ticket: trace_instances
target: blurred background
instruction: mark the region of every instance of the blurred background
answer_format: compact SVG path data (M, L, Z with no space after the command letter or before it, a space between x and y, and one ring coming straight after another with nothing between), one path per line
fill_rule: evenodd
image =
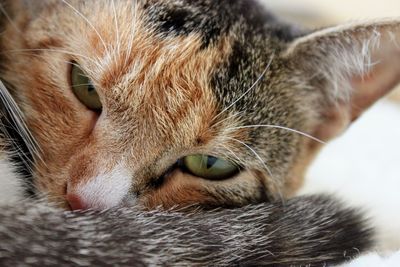
M391 96L378 102L350 127L345 134L328 144L312 166L308 173L306 183L301 193L305 194L314 193L328 193L336 196L350 205L357 206L367 211L372 220L374 226L379 227L377 232L380 242L381 249L387 251L400 249L400 91L400 87L391 94ZM261 0L272 10L285 19L315 28L338 24L348 21L356 21L389 17L400 17L400 0Z
M316 18L324 20L317 20L318 23L327 23L358 19L365 19L400 16L400 0L386 0L382 1L376 0L262 0L267 5L281 12L294 15L292 17L298 17L309 23L314 24L310 19L310 16Z
M316 28L329 26L350 21L354 21L392 17L400 17L400 0L316 0L260 0L272 10L286 19L286 20L299 23L308 27ZM389 96L393 99L395 99L400 102L400 87Z

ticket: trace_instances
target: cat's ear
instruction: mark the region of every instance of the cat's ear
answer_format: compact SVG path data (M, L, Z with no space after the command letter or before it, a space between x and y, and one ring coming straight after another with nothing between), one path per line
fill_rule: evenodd
M321 139L328 140L343 131L350 123L360 116L362 112L380 98L386 94L400 82L400 19L368 23L352 24L324 29L297 39L289 45L283 56L290 60L297 72L307 78L312 85L323 93L323 103L319 103L322 119L315 134Z

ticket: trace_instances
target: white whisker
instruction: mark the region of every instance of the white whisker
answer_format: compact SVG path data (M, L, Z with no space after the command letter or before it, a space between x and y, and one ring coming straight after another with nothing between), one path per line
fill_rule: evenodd
M222 144L219 144L222 148L226 150L236 158L237 163L238 163L243 166L245 166L245 164L243 160L238 157L236 153L231 150L231 149L226 146ZM226 159L228 159L232 158L228 156L228 158Z
M235 141L239 143L245 147L252 152L260 162L271 178L271 180L275 186L275 188L281 200L282 198L283 200L283 195L282 193L279 185L277 185L278 180L276 179L271 170L267 165L262 158L255 150L245 143L241 141L231 137L224 137L226 138Z
M233 119L236 117L239 117L242 113L243 115L244 111L239 111L241 112L237 112L233 114L232 114L221 120L220 120L217 122L213 124L212 125L213 129L214 128L219 125L223 123L228 120Z
M48 51L49 52L60 53L69 55L84 58L91 61L91 62L95 64L99 67L101 67L101 65L97 62L91 58L82 54L77 53L65 50L57 49L49 49L45 48L47 49L15 49L2 51L1 53L17 53L40 52L44 52Z
M0 79L0 98L6 113L10 115L3 118L8 121L7 125L0 125L5 130L3 132L6 143L8 141L12 148L11 150L3 151L9 157L14 157L16 156L31 175L34 173L40 174L42 172L31 166L36 166L39 161L43 166L47 168L47 165L42 156L43 151L29 130L25 122L22 112ZM27 155L25 150L21 146L14 138L15 137L9 135L7 128L16 132L22 139L28 150L29 154ZM35 188L35 184L26 181L27 188ZM22 165L14 164L17 170Z
M267 65L261 74L248 90L247 90L239 97L232 103L227 107L225 108L212 119L214 120L217 118L232 107L239 101L254 89L260 82L262 80L269 69L271 65L274 58L274 54L272 54L270 59Z
M251 151L257 158L261 163L273 180L274 175L273 175L271 170L266 164L259 154L252 148L244 142L241 141L231 137L224 137L226 138L237 142L241 144Z
M303 136L311 139L322 144L326 144L327 143L311 135L298 130L287 127L275 125L271 125L265 124L267 125L252 125L233 127L226 130L233 130L251 128L256 128L263 127L267 128L280 129L292 132Z
M3 13L7 20L14 29L21 35L23 35L23 33L21 31L10 17L1 3L0 4L0 13Z
M118 21L117 13L116 11L115 0L112 0L113 11L114 15L114 19L116 35L116 40L117 54L120 54L121 49L120 48L120 40L121 42L119 26Z
M73 62L74 61L69 61L58 59L51 59L55 61L57 61L55 60L62 62L66 64L72 65L80 68L80 64L79 66L78 64ZM26 52L27 54L32 57L36 57L44 59L46 59L46 56L39 54L31 54ZM21 53L25 53L25 52L21 52Z
M98 31L90 21L80 12L73 6L68 2L65 0L60 0L64 3L69 7L79 16L84 20L85 20L87 24L91 27L99 38L102 43L106 52L108 52L108 49L106 44L104 40Z
M130 28L133 30L129 33L130 37L126 49L127 53L125 61L125 65L129 62L129 58L132 53L133 49L134 40L136 36L136 25L134 25ZM135 1L132 1L131 4L132 4L131 8L132 18L132 22L136 23L137 21L137 5Z
M24 141L30 154L32 155L34 159L39 160L44 163L41 153L43 152L26 125L23 115L13 98L8 91L2 82L0 80L0 97L3 104L6 110L10 116L11 122L11 126L18 134ZM34 163L25 154L22 149L18 144L14 144L16 151L15 152L22 156L20 159L26 163ZM27 168L32 164L26 164ZM32 171L32 169L29 170Z

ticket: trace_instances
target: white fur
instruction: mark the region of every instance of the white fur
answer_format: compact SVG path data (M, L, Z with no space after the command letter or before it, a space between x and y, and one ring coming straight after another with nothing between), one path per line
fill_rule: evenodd
M92 179L85 183L80 184L73 193L80 197L85 204L92 208L105 209L117 206L126 198L129 192L131 186L132 178L132 174L125 168L121 165L117 165L111 172L100 175Z
M22 183L19 177L15 174L14 169L10 163L5 159L1 159L0 162L0 204L6 204L15 202L19 200L23 199L23 192Z
M366 210L371 217L373 225L378 227L379 250L388 253L400 249L400 128L400 105L389 102L385 100L378 103L355 123L343 136L329 144L322 152L308 173L308 179L303 189L302 194L327 192L332 193L351 205L356 205ZM381 259L376 253L375 257L370 255L366 257L371 259L371 265L358 264L350 266L382 266L372 264L376 258ZM400 266L400 254L391 260L397 262L396 266ZM385 266L395 266L393 265L381 265Z

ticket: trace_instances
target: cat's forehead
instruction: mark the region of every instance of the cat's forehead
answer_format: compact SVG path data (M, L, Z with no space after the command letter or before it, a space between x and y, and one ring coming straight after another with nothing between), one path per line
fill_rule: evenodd
M254 29L262 28L267 20L273 19L271 15L265 12L265 10L259 7L255 1L228 0L216 1L202 0L192 1L170 0L160 1L148 0L143 2L142 6L146 15L148 22L155 25L158 31L170 35L189 35L195 33L202 35L202 48L206 47L222 36L228 34L237 23L251 27Z
M135 1L122 1L85 1L53 2L49 7L46 16L42 16L41 31L32 31L39 46L30 48L45 48L49 45L59 45L70 59L77 62L94 82L104 99L105 113L120 127L128 124L143 129L143 125L162 126L158 132L147 131L156 134L163 132L174 132L181 137L174 140L192 140L196 135L213 136L203 129L209 129L215 115L229 107L220 119L244 112L248 116L238 116L232 118L246 119L248 123L266 123L259 118L269 118L271 122L282 123L279 119L286 119L287 116L273 117L273 113L268 111L265 100L270 94L276 99L284 96L284 92L277 92L279 86L269 87L276 75L273 58L278 54L283 44L294 37L294 33L283 24L279 24L254 1L235 0L209 1L205 0L189 1L168 0L162 1L149 0ZM274 108L274 112L285 114L285 99L280 106ZM136 115L146 119L141 126L138 122ZM193 133L190 139L181 136L189 133ZM32 27L39 26L34 23Z
M77 0L66 2L53 1L39 21L30 26L37 30L32 31L32 40L37 40L36 45L30 48L62 48L64 59L77 62L93 81L103 99L104 113L118 128L129 124L141 134L175 133L174 142L178 140L194 140L201 136L216 136L210 133L212 124L232 115L232 122L239 123L263 123L262 118L270 119L274 123L284 123L280 119L286 120L287 116L273 117L275 113L285 114L285 104L289 100L283 99L279 107L274 107L274 112L269 112L266 99L270 94L275 99L284 98L285 93L277 91L280 86L273 86L271 80L275 78L277 60L273 61L274 55L278 55L282 45L295 36L289 27L278 23L254 1L235 0L209 1L205 0L189 1L170 0L166 1L143 0L139 1L108 1L94 2ZM146 127L156 127L160 131L142 130ZM229 107L229 110L214 120L215 116ZM228 128L232 128L232 124L227 123Z
M156 34L160 37L168 38L180 36L182 37L196 35L201 38L201 48L204 49L213 45L226 35L234 36L231 43L250 41L245 39L254 36L261 36L266 39L275 39L275 46L279 41L286 42L294 38L295 33L291 27L276 21L275 17L266 11L257 1L249 0L224 0L218 1L198 0L194 1L166 0L159 1L151 0L127 1L106 1L96 2L76 0L72 1L53 1L47 0L48 5L43 13L38 13L43 21L42 30L49 32L62 38L71 38L77 42L91 39L90 46L96 46L95 42L102 43L97 45L111 45L129 38L133 35L146 35L150 32ZM276 48L269 45L263 48L270 52ZM66 34L75 31L78 36L73 36ZM122 43L119 47L126 47L132 44ZM253 49L251 41L246 44ZM146 31L137 31L141 26ZM117 34L121 38L114 38Z
M235 91L235 95L244 93L240 90L249 87L263 72L263 68L267 65L272 54L279 52L280 40L292 38L290 31L277 27L265 28L273 18L267 14L253 1L179 1L175 0L159 1L145 0L147 1L105 1L100 4L96 3L92 12L90 3L76 1L76 6L62 6L68 11L70 23L74 19L74 29L63 24L63 28L70 32L61 31L61 38L69 38L67 46L83 55L79 60L87 72L105 88L116 86L122 88L121 84L128 84L132 79L141 76L142 82L152 78L156 81L154 73L180 63L177 73L169 72L173 76L196 76L191 72L197 72L208 76L208 80L215 88L218 84L225 90ZM232 82L222 87L221 83ZM190 63L194 64L198 64L191 69ZM215 94L221 95L221 91Z

